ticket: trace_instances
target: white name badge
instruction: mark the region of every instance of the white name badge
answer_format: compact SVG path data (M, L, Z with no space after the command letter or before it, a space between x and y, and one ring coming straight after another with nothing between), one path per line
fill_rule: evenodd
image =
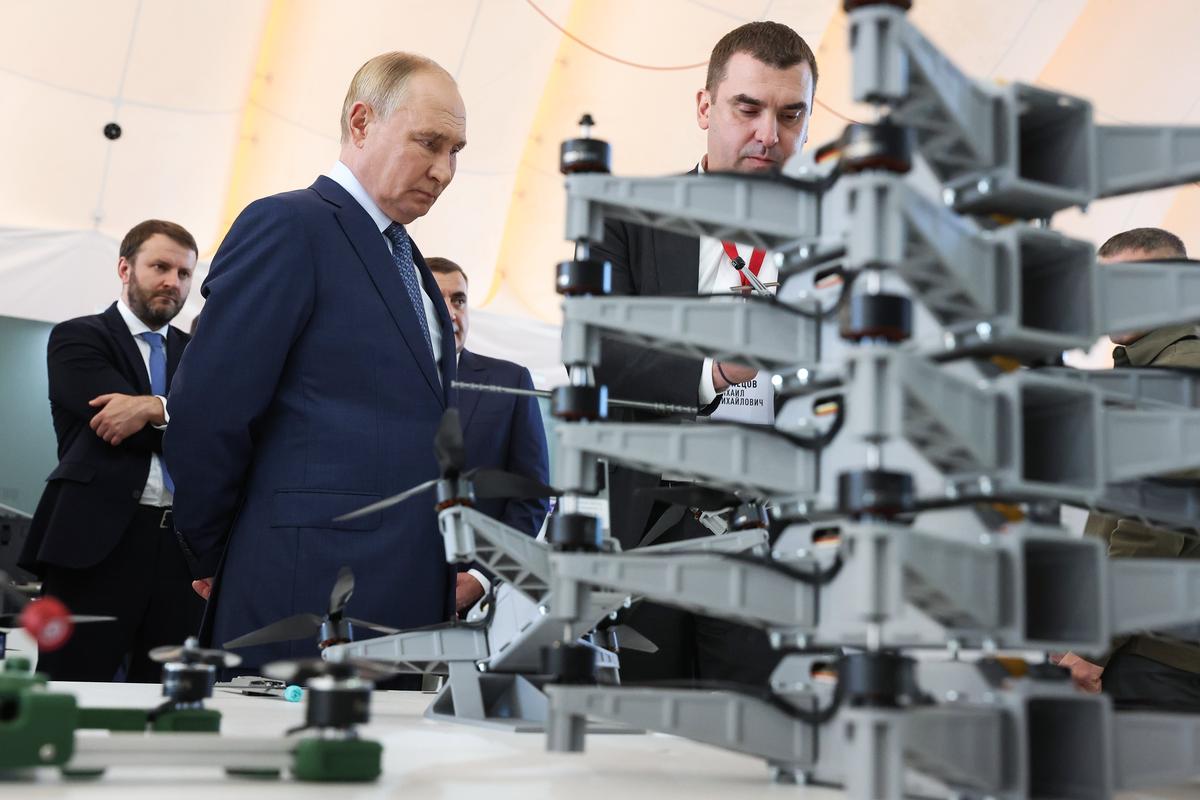
M770 425L774 423L774 395L770 380L770 373L764 371L759 373L748 382L730 387L724 392L721 402L710 417L715 420L723 420L754 424Z

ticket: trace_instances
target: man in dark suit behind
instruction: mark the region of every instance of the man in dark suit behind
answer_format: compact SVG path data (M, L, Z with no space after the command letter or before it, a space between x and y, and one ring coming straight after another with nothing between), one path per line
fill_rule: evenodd
M468 467L498 468L532 478L543 483L548 482L548 451L545 431L536 399L501 393L460 390L458 398ZM479 355L464 348L469 329L468 280L465 272L457 263L444 258L434 257L427 260L450 314L458 357L458 373L460 381L532 390L534 386L528 369L516 363ZM538 534L549 508L548 500L539 498L513 498L509 499L481 499L476 502L477 509L509 526L533 535ZM459 573L458 609L462 611L475 603L489 589L489 578L475 567Z
M772 22L753 22L731 31L716 44L710 58L705 87L697 92L697 122L707 133L707 151L694 171L775 172L805 142L817 76L815 56L803 39L787 26ZM745 245L660 231L628 222L608 221L603 243L593 248L594 256L611 262L613 293L632 295L724 294L741 281L729 254L740 255L765 283L774 282L778 271L772 258ZM707 679L762 684L778 660L761 631L643 601L634 609L627 622L658 644L658 653L622 652L621 674L624 681ZM714 412L725 389L754 379L756 371L737 364L681 356L605 339L596 378L615 397L695 406L701 414ZM664 477L613 465L609 471L611 531L626 550L641 545L667 509L641 490L659 487ZM656 540L662 542L698 537L711 533L688 513ZM610 417L631 420L648 418L646 414L613 410Z
M178 484L175 521L191 560L196 591L210 600L200 638L219 644L297 612L323 613L339 567L350 566L358 578L349 613L392 628L412 628L446 621L455 610L455 590L429 495L344 523L333 519L437 475L432 443L440 418L453 399L455 352L450 320L435 282L404 226L427 213L455 174L457 154L465 145L465 109L453 78L432 60L406 53L388 53L370 60L355 74L343 103L340 159L308 188L257 200L240 214L217 252L202 290L207 302L169 402L173 423L166 437L166 456ZM242 649L248 669L279 658L317 655L315 639Z
M161 667L147 658L152 647L180 643L197 629L204 605L187 589L188 570L172 525L172 481L160 458L166 417L165 398L189 336L170 324L188 297L198 246L187 231L173 222L149 220L134 227L121 242L117 270L123 286L120 299L101 314L71 319L54 327L48 343L49 394L60 463L51 474L34 516L20 564L43 579L43 591L62 600L73 613L115 616L117 621L80 626L64 649L40 654L39 669L57 680L111 680L127 657L129 681L158 682Z

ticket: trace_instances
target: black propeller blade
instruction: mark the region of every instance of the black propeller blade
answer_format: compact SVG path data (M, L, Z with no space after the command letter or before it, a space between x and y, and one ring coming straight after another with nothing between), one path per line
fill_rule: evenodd
M353 572L349 566L343 566L339 570L331 591L328 611L323 617L312 613L300 613L283 619L224 643L225 648L238 648L315 637L320 634L325 623L335 623L333 627L339 631L338 636L350 634L336 623L348 622L352 625L369 628L387 634L397 633L396 629L344 616L344 611L354 592L355 582Z
M315 636L320 629L323 621L322 617L309 613L301 613L278 621L224 643L223 647L232 649L300 639Z
M635 629L626 624L613 625L612 631L616 636L617 645L619 650L628 650L655 654L659 648L649 639Z
M353 626L367 628L386 635L391 635L401 632L401 629L397 629L366 621L351 617L342 617L345 621L350 622Z
M458 409L452 407L445 410L434 439L434 452L443 478L453 478L458 476L465 467L465 445Z
M70 615L66 618L76 624L84 623L107 622L115 621L118 619L112 616L90 615ZM0 629L14 629L22 626L20 613L5 613L0 615Z
M355 584L353 573L349 566L343 566L339 571L330 595L329 616L341 614L353 593Z
M272 662L263 667L264 676L291 683L302 684L312 678L326 675L341 679L358 677L373 681L393 675L396 672L377 662L364 659L350 658L337 661L329 661L318 658L301 659Z
M158 663L179 662L187 664L210 664L215 666L229 668L237 666L241 663L241 657L235 654L215 649L199 648L196 638L188 638L182 646L163 646L152 649L149 653L150 658Z
M434 479L417 485L400 493L376 502L356 510L334 518L335 522L348 521L377 512L398 504L408 499L431 489L438 483L439 479Z
M521 475L497 469L476 469L466 474L474 488L475 497L483 499L492 498L520 498L551 497L560 494L557 490L534 479Z
M640 489L639 492L650 496L657 500L671 504L707 511L714 511L738 505L741 501L735 494L721 490L695 485L688 486L654 487Z
M457 408L449 408L443 415L434 439L434 452L440 471L440 479L466 478L470 480L475 496L482 499L495 498L525 498L557 496L562 493L532 478L497 469L479 468L465 472L465 445L459 414ZM427 491L437 485L439 478L414 486L397 494L334 518L335 522L348 521L389 508Z
M626 621L634 608L642 603L640 599L635 601L625 608L619 609L608 617L600 621L595 630L599 633L610 632L614 635L616 649L652 653L658 652L658 647L654 642L631 626Z

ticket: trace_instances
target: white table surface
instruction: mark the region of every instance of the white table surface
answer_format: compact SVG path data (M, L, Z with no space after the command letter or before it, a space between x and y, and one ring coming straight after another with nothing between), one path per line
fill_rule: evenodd
M64 782L56 770L39 770L33 782L0 783L1 798L102 798L187 800L191 798L398 798L429 800L452 798L527 800L548 797L576 800L631 800L675 796L691 798L726 798L783 797L813 800L844 797L841 792L823 788L772 785L764 762L664 735L589 735L584 754L548 754L542 734L518 734L472 726L428 721L421 714L434 695L414 692L376 692L372 699L372 722L361 729L365 737L380 741L384 747L383 776L373 784L307 784L288 779L269 781L229 778L217 769L115 768L96 781ZM289 703L280 699L249 697L218 690L207 706L223 711L222 731L229 734L272 735L303 723L303 703ZM86 706L149 707L162 701L158 684L51 683L51 689L71 691Z
M370 798L514 800L549 797L573 800L636 800L640 798L787 798L791 800L828 800L845 797L842 792L820 787L773 785L764 762L666 735L589 735L586 754L546 753L542 734L522 734L426 720L421 716L432 695L410 692L376 692L372 701L372 722L363 728L364 735L384 745L383 776L372 784L307 784L288 779L266 781L232 778L215 769L115 768L96 781L66 782L53 770L39 770L30 781L0 783L0 798L120 798L124 800L188 800L192 798ZM303 722L303 703L289 703L280 699L249 697L218 690L208 706L223 711L222 729L226 734L273 735ZM151 707L161 701L159 684L52 683L50 688L70 691L86 706ZM1164 791L1124 794L1122 798L1177 800L1200 798L1200 783Z

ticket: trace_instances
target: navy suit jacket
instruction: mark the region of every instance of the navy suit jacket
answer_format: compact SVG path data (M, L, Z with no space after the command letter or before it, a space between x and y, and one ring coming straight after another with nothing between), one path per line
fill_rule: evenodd
M100 394L150 395L151 389L148 372L133 336L114 303L104 313L76 318L58 324L52 329L47 350L50 406L58 447L59 464L47 478L47 486L37 506L19 563L24 568L42 577L47 564L79 569L95 566L112 551L135 514L150 469L151 453L161 453L163 433L149 425L115 447L105 443L89 426L97 410L87 403ZM190 336L171 326L166 337L168 388Z
M453 570L446 563L430 494L371 515L335 524L334 518L438 475L431 443L443 412L454 401L455 346L451 323L435 280L414 245L414 260L425 291L432 297L443 336L440 375L385 240L366 211L337 182L322 176L310 188L256 200L240 214L216 254L202 291L207 300L195 338L181 364L169 399L170 423L165 439L166 459L176 485L174 520L197 577L217 576L201 632L203 640L220 643L294 613L325 613L336 574L343 564L353 568L358 584L348 609L353 616L399 629L447 621L453 610ZM315 639L241 650L248 667L278 658L316 655Z
M536 399L507 394L460 390L459 399L468 467L498 468L533 478L544 483L548 482L548 452L545 431ZM529 370L515 363L479 355L464 349L458 363L459 380L468 382L527 389L534 389ZM475 502L478 510L512 527L536 536L549 509L548 499L529 499L482 499Z

